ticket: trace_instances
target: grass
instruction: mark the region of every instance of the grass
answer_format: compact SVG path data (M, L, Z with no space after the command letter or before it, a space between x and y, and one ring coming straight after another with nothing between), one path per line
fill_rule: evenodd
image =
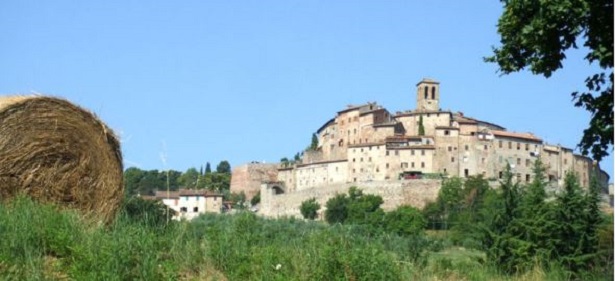
M567 277L557 268L546 270L538 267L524 275L514 276L502 275L489 266L483 253L442 243L442 238L429 236L401 237L394 235L374 235L360 227L326 224L293 219L267 220L247 212L234 215L204 215L190 222L175 222L167 226L157 226L129 219L121 213L112 225L103 225L90 221L73 211L61 210L52 205L39 204L22 197L0 206L0 279L5 280L561 280Z

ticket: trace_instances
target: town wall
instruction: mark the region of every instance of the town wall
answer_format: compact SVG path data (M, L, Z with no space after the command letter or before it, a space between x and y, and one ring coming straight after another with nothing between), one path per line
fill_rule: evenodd
M330 185L322 187L305 189L294 192L275 195L275 191L270 185L264 184L261 187L261 202L259 212L262 216L275 218L285 216L302 217L300 211L300 206L302 202L315 197L317 201L321 206L319 213L322 218L327 200L338 194L347 193L350 186L356 186L363 191L364 194L371 194L381 196L384 202L382 208L386 211L390 211L402 205L408 205L419 208L423 208L428 202L436 201L441 184L441 180L433 180L423 179L421 180L397 180L364 182L359 184L353 183L343 183Z

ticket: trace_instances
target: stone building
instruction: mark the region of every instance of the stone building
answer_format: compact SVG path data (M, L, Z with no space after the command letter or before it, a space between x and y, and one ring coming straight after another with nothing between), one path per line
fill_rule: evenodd
M307 189L344 184L354 184L359 185L374 181L393 181L402 178L422 178L436 176L454 176L465 177L482 174L487 179L496 180L502 178L506 163L510 165L517 181L523 183L532 181L532 167L535 160L540 158L547 168L547 177L553 186L561 186L568 171L576 173L583 186L588 186L591 174L596 171L603 188L607 188L609 176L588 157L574 154L572 149L546 143L543 139L530 133L511 132L499 125L466 116L462 113L443 110L439 107L441 95L438 82L430 79L424 79L416 85L416 109L392 114L386 109L376 103L352 106L337 112L336 116L323 124L317 131L319 145L315 151L306 151L301 162L291 166L278 166L277 173L261 173L251 179L253 184L243 186L231 185L231 190L251 190L250 194L258 192L257 182L280 182L285 192L297 192ZM237 182L234 177L245 178L241 171L233 174L233 182ZM248 165L240 169L250 169Z

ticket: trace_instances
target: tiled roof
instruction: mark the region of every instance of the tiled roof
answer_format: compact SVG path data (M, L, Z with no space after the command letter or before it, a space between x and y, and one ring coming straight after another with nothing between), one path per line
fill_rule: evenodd
M513 138L529 140L538 142L542 142L542 139L541 139L530 133L522 133L503 131L502 131L495 130L491 131L495 136Z

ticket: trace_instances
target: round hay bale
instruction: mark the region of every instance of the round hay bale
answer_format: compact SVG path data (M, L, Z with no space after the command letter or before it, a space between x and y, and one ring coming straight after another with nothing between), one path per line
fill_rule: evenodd
M21 193L43 202L50 202L84 211L88 214L92 214L108 222L113 219L123 196L123 172L121 151L118 139L110 129L93 114L63 99L39 96L15 96L11 97L0 97L0 195L3 200Z

